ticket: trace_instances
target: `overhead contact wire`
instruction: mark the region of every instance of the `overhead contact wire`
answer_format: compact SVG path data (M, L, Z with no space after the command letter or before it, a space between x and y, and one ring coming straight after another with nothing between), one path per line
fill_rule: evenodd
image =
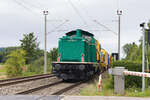
M16 0L13 1L18 4L20 6L32 13L34 12L29 8L25 6L25 5L20 2Z
M110 29L106 26L103 24L102 24L96 20L93 20L94 22L103 27L114 34L115 35L117 35L117 33Z
M46 35L48 35L53 32L55 32L55 30L56 30L62 26L67 22L70 20L67 20L65 21L56 27L50 32L48 32L48 34Z
M23 1L22 2L30 6L31 7L33 7L42 11L45 10L41 8L43 7L36 6L35 4L30 3L26 1L21 0Z
M80 13L73 3L72 4L71 0L68 0L69 3L77 14L83 22L84 24L88 26L86 22L82 16L81 17Z

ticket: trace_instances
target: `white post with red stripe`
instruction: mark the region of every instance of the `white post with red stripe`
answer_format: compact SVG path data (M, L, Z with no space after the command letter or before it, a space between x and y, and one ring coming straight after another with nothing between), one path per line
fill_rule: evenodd
M98 84L98 91L101 91L102 90L101 86L102 88L102 76L100 74Z

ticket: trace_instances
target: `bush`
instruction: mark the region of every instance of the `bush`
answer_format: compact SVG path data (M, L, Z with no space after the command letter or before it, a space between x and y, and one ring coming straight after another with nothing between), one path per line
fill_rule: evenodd
M37 74L43 74L44 58L45 57L40 57L40 58L36 60L31 64L30 64L28 68L28 72L33 72ZM50 59L48 59L47 72L51 72L52 66L51 68L51 63Z
M13 77L20 76L21 75L23 70L22 69L22 68L25 64L25 56L24 58L25 54L25 51L21 49L14 51L9 54L8 57L8 58L5 64L6 68L6 72L9 77Z
M117 62L113 62L112 66L113 64L113 67L118 66L124 67L130 71L134 71L141 72L142 70L142 64L138 62L128 61L115 61ZM128 88L134 87L137 88L141 88L142 84L142 78L138 76L125 76L125 87Z

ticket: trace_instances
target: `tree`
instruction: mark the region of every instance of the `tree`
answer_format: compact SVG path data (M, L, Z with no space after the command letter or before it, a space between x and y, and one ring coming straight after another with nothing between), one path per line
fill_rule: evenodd
M37 54L38 56L39 48L39 42L37 42L37 37L34 36L34 33L30 33L28 34L24 34L24 37L21 41L20 39L21 43L21 48L26 51L26 63L29 64L30 63L38 57Z
M138 56L142 55L140 53L139 55L140 49L139 50L140 46L139 48L133 41L133 44L129 43L131 44L127 44L123 46L123 50L126 56L125 59L128 60L135 60L133 61L137 60L136 61L138 60Z
M126 56L127 57L132 46L132 44L126 44L123 46L123 50Z
M8 58L6 62L5 63L7 75L11 77L18 76L22 74L22 68L25 64L25 51L21 49L15 51L13 51L7 56Z
M52 62L53 61L57 61L58 49L59 48L52 48L54 49L50 50L50 52L49 56Z
M29 65L28 70L29 72L33 72L37 74L42 74L43 72L44 61L44 57L43 56L34 61Z

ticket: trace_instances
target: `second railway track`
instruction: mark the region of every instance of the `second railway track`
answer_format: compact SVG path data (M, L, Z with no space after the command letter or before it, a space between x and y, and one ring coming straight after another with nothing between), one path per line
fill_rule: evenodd
M50 74L44 74L42 75L36 75L27 77L13 78L12 79L0 80L0 87L11 85L17 84L25 82L34 81L32 80L37 80L45 78L54 77L54 75Z

